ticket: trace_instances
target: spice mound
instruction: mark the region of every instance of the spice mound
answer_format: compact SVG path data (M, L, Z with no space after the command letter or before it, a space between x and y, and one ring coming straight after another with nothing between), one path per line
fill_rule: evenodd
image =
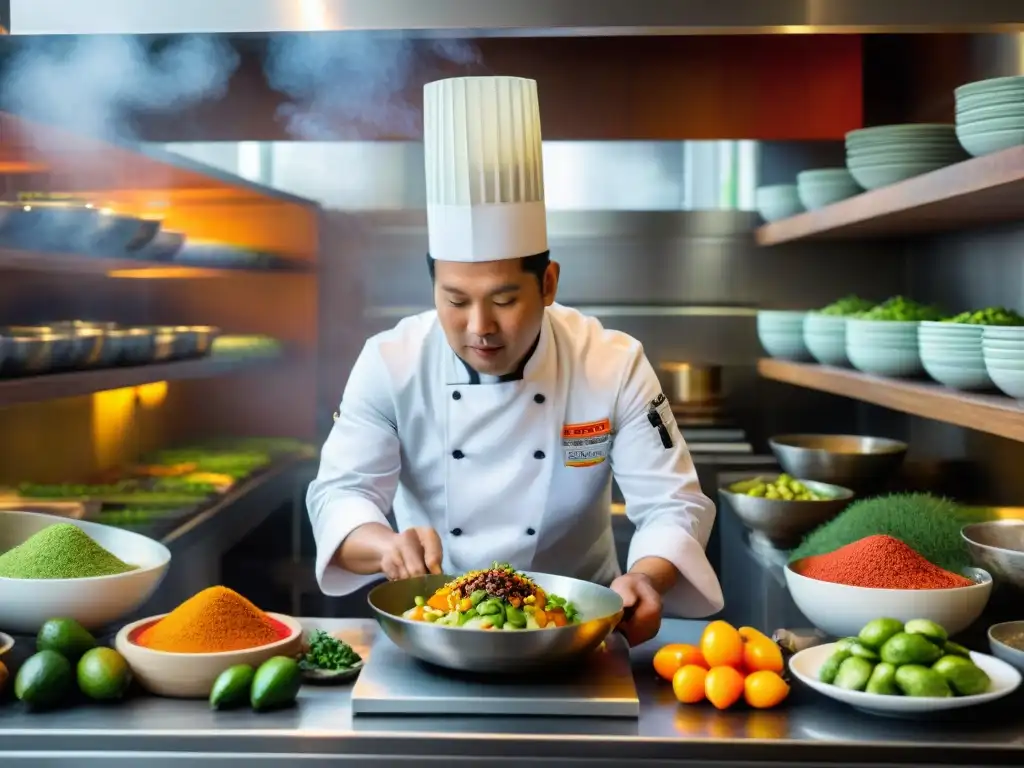
M926 589L946 589L971 586L975 583L965 577L943 569L931 563L902 541L887 535L872 535L854 542L827 554L810 556L799 562L795 569L801 575L813 579L851 586L881 589L921 590Z
M69 523L58 523L50 526L38 532L19 545L0 555L0 577L14 579L73 579L116 575L136 570L137 566L126 563L102 547L81 529Z
M225 587L215 586L199 592L142 632L136 640L137 644L153 650L175 653L212 653L245 650L269 644L283 639L274 621L246 598Z

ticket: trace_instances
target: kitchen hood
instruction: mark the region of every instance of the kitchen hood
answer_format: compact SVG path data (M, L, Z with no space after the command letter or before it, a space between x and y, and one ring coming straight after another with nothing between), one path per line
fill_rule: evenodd
M751 0L168 0L0 0L0 22L13 35L112 34L256 33L333 31L398 32L419 37L612 36L637 35L947 32L1003 32L1024 30L1021 0Z

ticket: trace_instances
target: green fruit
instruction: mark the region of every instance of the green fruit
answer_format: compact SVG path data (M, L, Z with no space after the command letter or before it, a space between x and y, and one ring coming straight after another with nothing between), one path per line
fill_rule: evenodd
M54 618L45 622L38 632L36 640L36 651L50 650L60 654L70 662L75 663L89 650L97 646L97 642L93 635L72 618Z
M230 709L243 705L249 701L255 670L248 664L239 664L224 670L217 678L212 687L209 699L211 709L220 710Z
M133 678L132 671L124 658L116 650L106 647L97 647L86 652L79 661L77 667L77 680L79 689L89 698L101 701L121 699L129 688Z
M942 676L956 694L966 696L983 694L989 690L991 683L989 676L972 661L963 657L954 655L948 655L941 658L932 666L932 670Z
M895 675L895 682L904 695L910 697L933 698L947 698L953 695L951 690L945 679L938 673L928 667L917 664L908 664L897 667Z
M871 621L862 628L858 636L859 642L869 648L876 650L880 649L883 644L894 635L905 630L903 624L898 620L890 618L880 618Z
M298 663L292 658L277 656L266 661L257 669L252 683L250 700L252 708L257 711L264 711L289 706L294 702L301 686L301 673Z
M840 667L843 662L852 655L848 650L835 650L832 655L828 658L819 670L819 681L829 684L833 684Z
M859 657L875 663L880 659L877 653L860 642L856 642L851 645L850 649L851 655Z
M854 637L848 637L840 639L836 642L835 649L836 652L842 651L850 653L853 645L858 642L858 638Z
M942 656L942 650L923 635L903 632L894 635L883 644L880 650L881 660L897 666L910 664L931 665Z
M948 632L940 625L933 621L925 619L914 619L906 623L903 631L910 634L919 634L940 645L944 643L948 638Z
M970 652L967 648L952 641L946 641L943 645L944 654L959 656L970 659Z
M33 709L44 709L56 706L63 702L72 690L74 685L74 673L70 663L63 655L51 650L43 650L28 658L19 670L15 680L15 696Z
M876 665L868 682L866 688L866 692L881 695L900 695L900 691L896 684L895 679L897 669L894 665L884 662L882 662Z
M863 691L872 675L874 665L865 659L855 656L851 656L841 663L833 684L837 687L849 690Z

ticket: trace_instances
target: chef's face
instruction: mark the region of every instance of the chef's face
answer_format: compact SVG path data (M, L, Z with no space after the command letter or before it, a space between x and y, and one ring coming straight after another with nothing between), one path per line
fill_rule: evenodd
M500 376L514 371L537 337L540 330L545 307L551 305L555 298L559 272L558 264L551 261L540 280L536 274L526 271L520 259L467 263L435 261L434 283L435 303L440 321L451 348L479 373Z

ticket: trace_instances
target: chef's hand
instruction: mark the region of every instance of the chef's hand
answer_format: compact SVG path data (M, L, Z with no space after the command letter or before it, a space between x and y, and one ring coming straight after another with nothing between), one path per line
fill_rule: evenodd
M415 527L392 535L385 543L381 553L381 570L389 580L395 580L441 573L442 553L442 543L436 531L429 527Z
M610 588L621 596L624 604L625 616L617 628L624 633L631 647L638 645L656 636L660 628L662 616L662 602L660 594L649 577L645 574L632 572L618 577L610 584Z

